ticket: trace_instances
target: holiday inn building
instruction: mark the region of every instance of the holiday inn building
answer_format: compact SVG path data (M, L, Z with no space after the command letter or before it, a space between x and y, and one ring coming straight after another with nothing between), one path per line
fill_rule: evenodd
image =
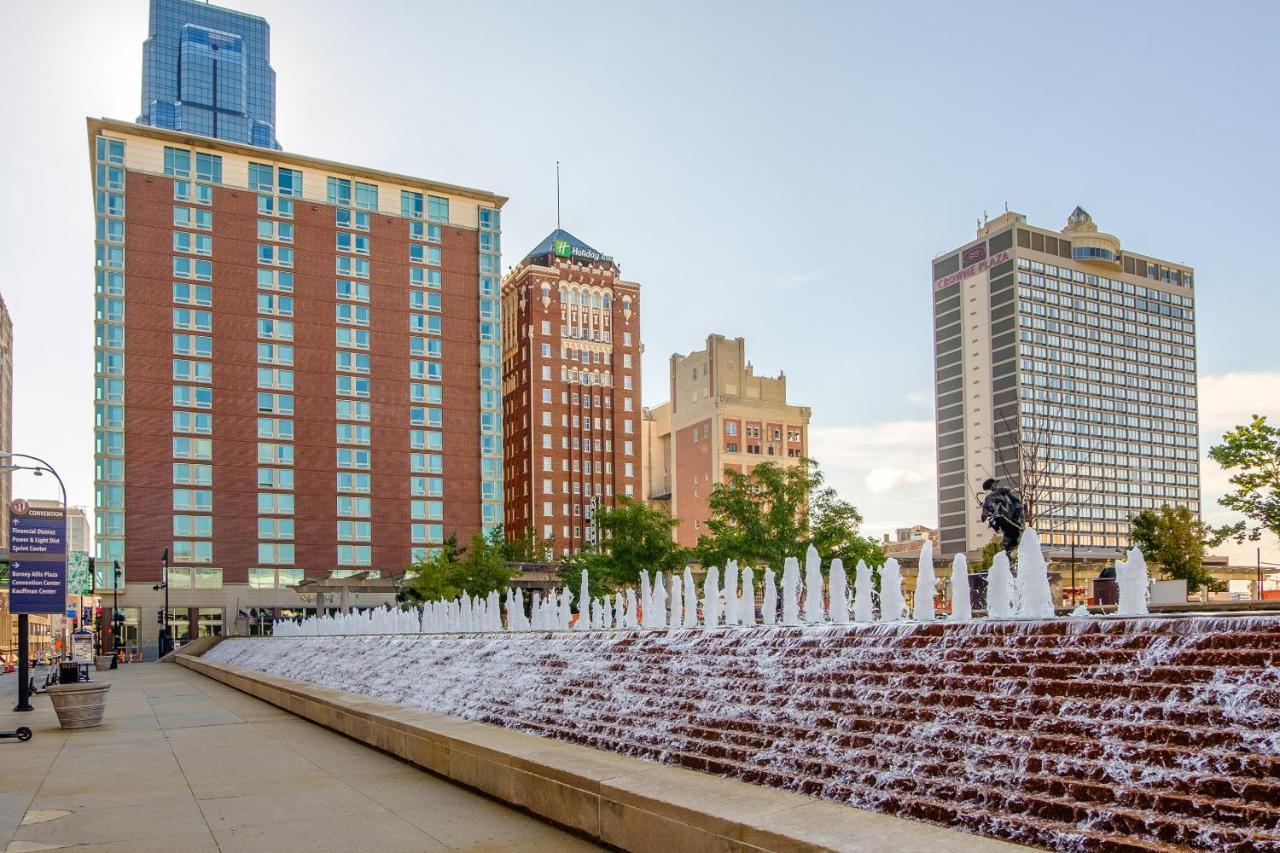
M316 603L292 588L306 578L392 577L454 535L462 540L500 524L503 506L499 217L504 198L489 192L217 139L105 119L87 120L95 223L95 331L96 591L111 595L113 562L124 570L117 590L130 632L143 651L153 651L163 601L164 557L167 551L170 615L175 638L227 630L237 617L254 620L297 611ZM391 599L384 593L357 593L354 605L374 605Z

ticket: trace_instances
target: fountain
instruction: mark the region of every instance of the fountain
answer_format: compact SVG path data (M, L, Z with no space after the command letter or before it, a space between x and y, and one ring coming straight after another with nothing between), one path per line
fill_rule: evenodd
M873 583L871 570L864 561L860 559L856 566L855 571L854 621L858 623L874 622Z
M777 595L774 570L767 566L764 571L762 582L763 591L762 610L762 624L771 626L776 624L777 614Z
M1018 606L1017 615L1022 618L1053 618L1055 613L1048 576L1048 567L1042 553L1037 532L1031 527L1023 532L1018 547L1018 569L1016 584Z
M967 621L972 619L972 615L967 560L963 552L954 556L951 572L951 613L949 617L951 621Z
M681 626L683 617L683 597L682 592L683 586L681 577L672 571L669 577L670 593L669 599L670 605L667 624L674 628Z
M731 626L739 624L738 613L738 568L736 560L728 560L726 564L723 589L724 611L724 621L726 625Z
M821 572L821 559L816 548L811 543L806 552L805 576L804 620L805 624L822 624L825 620L823 593L823 578Z
M937 581L933 563L932 544L931 540L926 539L923 543L920 551L916 590L914 598L914 620L921 622L932 622L935 617L935 596Z
M578 599L578 617L574 625L575 629L584 630L589 629L589 604L588 571L584 568L581 572L580 592Z
M849 624L849 605L845 572L841 558L834 558L831 563L829 571L828 593L829 601L828 605L831 621L836 624Z
M1012 618L1015 612L1013 602L1014 591L1012 574L1007 554L1002 551L996 554L988 574L987 599L987 617L993 619L1003 619Z
M752 567L748 566L742 569L741 583L742 591L740 606L741 623L746 626L756 626L756 601Z
M690 567L686 566L683 575L683 597L685 604L685 615L683 626L689 628L698 627L698 608L696 588Z
M668 608L667 603L667 593L663 573L659 570L655 575L655 580L652 590L652 617L649 622L650 627L659 628L666 627L666 620Z
M902 579L899 562L893 558L888 558L881 568L880 617L880 622L898 622L905 618L907 610L902 590Z
M1117 615L1145 615L1149 613L1149 593L1150 581L1144 557L1139 549L1135 547L1128 552L1125 560L1117 560L1115 564L1118 593L1118 598L1116 611Z
M707 569L704 581L703 615L705 627L716 628L720 623L720 608L721 602L718 581L718 569L713 566Z
M784 567L782 579L782 625L792 626L800 624L798 598L800 581L798 559L788 556L784 561Z

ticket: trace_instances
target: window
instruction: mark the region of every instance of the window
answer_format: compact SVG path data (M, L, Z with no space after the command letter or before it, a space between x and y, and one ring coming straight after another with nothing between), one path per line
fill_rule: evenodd
M221 183L222 177L222 159L219 155L197 152L196 157L196 176L198 180L213 183Z
M177 563L200 562L212 562L212 543L208 541L194 541L182 540L173 542L173 560Z
M337 472L337 491L344 493L355 493L366 494L371 491L371 475L366 473Z
M363 421L371 421L371 404L367 402L354 400L338 399L336 403L336 415L338 419L344 420Z
M212 491L197 489L175 489L172 493L172 510L177 511L187 511L208 512L212 511Z
M201 281L212 281L212 262L208 260L202 260L185 257L175 257L171 260L173 264L173 276L181 278L194 278Z
M212 453L212 441L208 439L200 439L181 437L174 437L173 442L173 457L182 459L210 460Z
M250 162L248 166L248 184L250 189L270 193L274 188L274 168L270 165Z
M409 229L410 239L438 243L441 241L441 229L440 225L432 223L414 222L409 222Z
M173 485L212 486L212 466L204 464L173 463Z
M371 564L371 546L365 545L339 545L337 549L337 562L341 565L348 565L367 566Z
M336 306L336 319L338 323L366 326L370 324L370 307L359 305L351 305L340 303Z
M370 261L366 258L352 257L345 255L338 255L335 259L336 271L338 275L346 277L369 278L370 272Z
M337 467L342 468L369 469L371 462L371 451L362 449L341 447L336 449Z
M371 384L369 379L355 376L339 375L335 379L337 395L342 396L366 398L370 396Z
M258 539L294 539L294 520L279 518L258 518ZM267 497L277 497L272 494Z
M371 358L369 354L346 351L337 351L336 356L336 369L341 371L366 374L370 372Z
M288 366L294 364L294 351L291 345L260 343L257 346L257 359L259 363L283 365Z
M342 517L371 517L371 499L366 497L360 497L338 496L337 501L337 516Z
M207 256L212 253L212 239L211 235L196 234L184 231L175 231L173 235L173 251ZM107 221L115 224L113 220Z
M401 215L406 218L419 219L423 217L424 208L423 197L423 193L401 190Z
M350 208L352 200L351 180L332 177L327 177L327 204Z
M435 196L428 196L428 219L437 222L443 222L447 223L449 220L449 199Z
M335 219L337 227L346 228L350 228L363 231L368 231L370 220L368 212L362 211L354 211L347 208L338 208L335 212Z
M265 318L258 318L257 323L258 336L266 339L293 341L293 321Z
M190 177L191 167L191 151L165 146L163 155L164 171L166 175L185 178Z
M172 363L172 377L175 381L186 382L197 382L208 383L212 381L212 364L208 362L192 361L181 359L174 359Z
M190 515L176 515L172 516L173 537L199 537L206 538L212 536L212 517L205 515L194 516Z
M357 182L355 184L355 207L365 210L377 210L378 206L378 187L372 184Z
M258 562L265 564L292 564L294 560L295 549L293 543L258 543Z
M174 411L172 415L172 427L174 432L187 433L210 434L212 430L212 415L208 413L180 412Z
M335 330L336 346L360 349L369 349L370 334L367 330L348 328L339 328Z
M96 159L102 161L123 165L125 148L124 141L99 135L96 139Z
M293 440L294 436L294 422L289 419L259 417L257 421L257 438Z
M172 391L172 404L176 407L199 408L211 408L212 400L212 388L201 386L175 385Z
M338 279L335 288L337 298L355 301L368 302L370 297L370 285L367 283Z
M370 247L370 240L367 235L357 234L342 231L335 234L336 247L337 251L368 255Z
M339 444L348 444L371 445L371 427L367 425L347 423L337 423L336 428L336 439Z
M371 538L371 522L361 521L339 520L337 524L337 539L341 542L369 542Z
M257 482L258 488L290 490L294 489L294 473L292 469L286 468L257 468Z
M293 396L289 394L281 394L266 392L258 392L257 405L258 412L264 414L293 415Z
M173 301L179 304L203 306L212 306L212 288L207 285L194 285L183 283L173 283Z
M298 170L281 167L277 171L279 187L278 191L281 196L287 196L295 198L301 198L303 194L303 172ZM292 215L285 214L282 209L281 215Z

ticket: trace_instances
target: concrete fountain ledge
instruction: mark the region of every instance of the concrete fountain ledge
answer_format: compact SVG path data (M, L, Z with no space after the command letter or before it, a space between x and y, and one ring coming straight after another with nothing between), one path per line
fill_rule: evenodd
M1280 851L1280 618L1269 616L1111 618L836 626L405 635L311 636L227 640L200 660L351 691L399 706L394 714L428 712L477 722L714 774L777 789L1027 844L1076 851L1143 851L1181 849ZM602 830L598 837L618 846L642 849L658 843L620 843ZM751 842L744 822L722 838ZM580 766L612 757L589 751Z
M802 795L748 784L469 721L179 653L176 663L421 767L622 850L809 851L828 850L981 853L1019 849L1014 845L848 807Z

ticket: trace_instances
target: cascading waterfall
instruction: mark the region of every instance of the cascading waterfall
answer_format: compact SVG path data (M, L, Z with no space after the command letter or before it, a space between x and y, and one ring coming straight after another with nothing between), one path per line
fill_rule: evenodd
M683 584L682 579L677 573L671 572L669 579L670 588L668 625L674 628L681 626L683 618Z
M956 555L953 561L951 573L951 613L949 619L953 621L967 621L972 619L972 615L967 560L964 554L960 553Z
M927 539L923 542L920 554L914 603L914 620L922 622L932 622L935 617L935 606L934 597L936 589L937 580L934 568L932 550L932 542Z

